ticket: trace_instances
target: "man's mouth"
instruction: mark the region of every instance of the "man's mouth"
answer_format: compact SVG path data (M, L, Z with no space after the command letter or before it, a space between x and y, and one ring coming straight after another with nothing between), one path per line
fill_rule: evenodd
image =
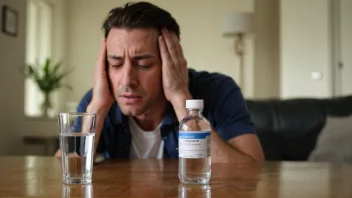
M120 98L122 98L124 102L131 104L139 102L142 98L142 96L134 94L124 94L120 95Z

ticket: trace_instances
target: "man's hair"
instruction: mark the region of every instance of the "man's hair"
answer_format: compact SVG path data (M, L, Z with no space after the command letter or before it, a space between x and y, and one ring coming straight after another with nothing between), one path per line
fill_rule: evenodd
M165 28L176 33L177 37L180 38L180 30L179 26L176 21L171 15L170 13L165 10L158 7L150 3L146 2L139 2L137 3L128 3L123 7L117 7L111 10L108 15L103 24L103 28L105 37L106 39L112 27L113 28L125 28L129 29L138 28L155 28L160 32L161 28Z

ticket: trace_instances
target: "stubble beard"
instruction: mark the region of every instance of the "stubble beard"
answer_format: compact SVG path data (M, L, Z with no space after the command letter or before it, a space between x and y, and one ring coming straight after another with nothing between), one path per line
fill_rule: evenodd
M153 102L152 101L148 101L148 102L143 105L143 104L132 105L126 104L120 104L118 101L119 106L121 110L124 115L134 117L139 116L145 113L149 110L152 105Z

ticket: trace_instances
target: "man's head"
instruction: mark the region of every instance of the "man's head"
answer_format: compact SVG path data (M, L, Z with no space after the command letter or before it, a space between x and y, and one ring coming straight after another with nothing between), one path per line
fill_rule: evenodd
M108 77L113 94L121 109L124 114L130 116L137 116L142 114L151 109L155 109L162 108L165 100L162 82L162 66L158 44L158 40L161 28L165 28L176 33L179 38L180 33L179 27L174 18L166 11L150 3L142 2L141 3L127 4L123 7L113 8L104 23L103 28L105 33L107 48L108 72Z
M160 31L163 27L175 33L180 39L180 30L179 26L176 21L171 15L170 13L150 3L146 2L141 2L137 3L128 3L123 7L119 7L112 9L103 24L103 27L105 38L107 38L109 33L112 28L125 28L129 29L140 28L151 28Z

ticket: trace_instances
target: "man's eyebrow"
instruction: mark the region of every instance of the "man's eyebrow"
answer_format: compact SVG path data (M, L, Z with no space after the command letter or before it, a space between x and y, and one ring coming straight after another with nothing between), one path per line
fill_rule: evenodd
M142 55L137 55L133 56L133 59L136 60L147 59L154 58L156 57L150 54L140 54Z
M108 55L109 60L110 59L121 60L124 58L122 56L112 55Z
M147 59L155 58L156 57L150 54L142 54L140 55L136 55L132 57L133 60L137 60L138 62L138 60ZM108 59L121 60L123 60L123 57L122 56L114 55L108 55Z

